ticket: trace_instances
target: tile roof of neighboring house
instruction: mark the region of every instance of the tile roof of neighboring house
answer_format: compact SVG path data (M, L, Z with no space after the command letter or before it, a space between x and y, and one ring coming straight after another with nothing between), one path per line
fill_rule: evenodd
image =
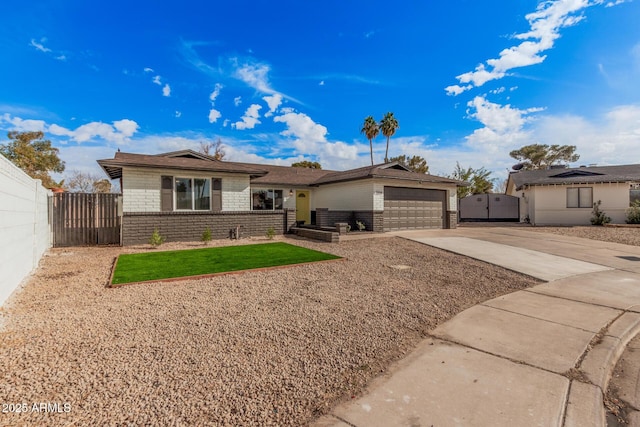
M520 190L524 185L534 186L539 185L557 185L580 184L596 183L619 182L640 182L640 164L632 165L608 166L596 166L573 168L554 168L542 170L520 171L509 174L509 179L513 181L516 190Z
M397 162L363 167L345 171L338 171L270 165L261 165L246 163L240 163L216 160L210 156L190 150L183 150L174 152L155 155L148 155L117 152L113 159L98 160L99 164L112 179L122 177L122 167L139 167L236 173L247 174L251 176L251 183L261 185L314 186L325 184L371 178L380 178L406 180L410 181L466 185L466 183L452 179L412 172Z
M209 156L189 150L177 151L179 152L166 153L158 155L150 155L116 152L114 159L108 159L98 160L98 162L111 179L120 178L122 175L122 166L139 167L148 167L187 170L193 170L219 172L248 174L252 176L262 176L268 172L263 168L243 166L242 164L216 160Z

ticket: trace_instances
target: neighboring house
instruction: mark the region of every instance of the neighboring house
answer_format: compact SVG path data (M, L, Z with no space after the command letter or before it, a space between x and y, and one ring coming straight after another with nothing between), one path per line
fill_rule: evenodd
M536 225L589 225L594 202L602 201L601 210L611 217L613 223L625 223L625 212L640 186L640 164L634 165L610 166L594 166L574 168L558 167L554 166L545 170L520 171L511 173L508 178L506 194L520 197L520 214L523 221L527 220Z
M462 182L446 178L412 172L396 162L343 171L335 171L219 161L207 155L188 150L154 155L146 155L117 152L113 159L106 159L97 161L111 179L119 179L123 195L123 245L146 242L156 227L170 241L189 241L199 239L206 227L210 228L215 239L228 237L230 228L240 226L243 235L263 235L270 226L279 234L287 232L297 221L320 226L332 226L337 222L364 221L367 230L380 231L421 228L455 228L457 211L456 189Z

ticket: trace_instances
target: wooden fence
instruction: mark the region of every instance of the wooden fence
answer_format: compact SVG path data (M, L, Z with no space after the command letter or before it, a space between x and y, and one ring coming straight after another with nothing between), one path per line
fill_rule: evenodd
M117 194L58 193L52 196L51 213L53 240L53 247L72 246L121 244L121 236L122 216L119 207L121 203L121 196Z

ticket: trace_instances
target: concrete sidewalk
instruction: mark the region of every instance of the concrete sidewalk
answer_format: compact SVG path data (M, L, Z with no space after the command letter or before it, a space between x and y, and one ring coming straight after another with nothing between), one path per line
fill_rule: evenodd
M432 331L432 338L425 340L410 355L396 363L385 375L373 381L363 396L334 408L331 414L317 421L314 426L515 426L606 426L602 397L617 360L627 344L640 330L640 248L544 234L514 228L504 229L478 228L467 229L393 233L400 236L486 261L542 279L547 283L491 300L468 309Z

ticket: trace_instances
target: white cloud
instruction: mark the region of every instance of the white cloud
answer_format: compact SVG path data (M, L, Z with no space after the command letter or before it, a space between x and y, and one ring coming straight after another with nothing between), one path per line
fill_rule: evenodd
M157 75L153 77L152 82L157 85L162 85L161 78L159 75Z
M603 0L551 0L539 3L537 10L525 16L530 26L529 31L514 35L513 39L524 40L519 44L502 50L497 58L487 60L486 64L480 64L472 71L460 75L455 78L464 86L454 85L446 87L445 91L450 95L457 95L474 87L479 87L492 80L503 78L510 69L534 65L542 62L547 58L542 53L554 47L555 40L559 38L561 29L575 25L584 19L583 11L590 6L601 4Z
M48 40L46 38L42 38L39 42L34 39L31 39L30 44L30 46L34 47L37 50L46 53L53 51L49 48L45 47L43 43L44 43Z
M182 114L183 113L179 111L175 111L175 116L176 118L180 118Z
M229 119L225 119L223 122L223 127L227 127L229 125L230 121Z
M12 116L8 113L4 113L0 118L0 125L4 123L10 125L9 128L10 130L14 130L22 132L31 132L40 131L44 132L46 129L46 122L41 120L34 120L28 119L24 120L18 117ZM2 126L3 129L8 127Z
M325 85L325 81L323 80L322 79L319 83L320 86L324 86Z
M283 123L288 127L280 134L291 139L286 140L286 148L293 146L296 154L316 156L324 166L331 165L333 167L349 165L353 168L354 160L358 160L358 156L364 149L364 145L350 144L340 141L331 142L327 140L328 131L326 127L313 121L309 116L303 113L298 113L287 107L281 115L274 117L273 121ZM368 152L368 146L366 150Z
M498 153L506 146L511 146L527 139L528 133L524 129L525 124L531 121L530 114L539 112L544 110L541 108L531 108L523 110L512 107L509 105L500 105L489 101L485 98L477 95L473 100L469 101L467 113L469 118L477 120L485 126L476 130L470 135L466 137L467 143L473 146L479 146L488 151Z
M611 7L627 2L627 0L616 0L614 1L610 1L606 3L605 7Z
M164 97L169 97L171 93L171 89L169 84L165 84L165 85L162 89L162 93Z
M91 122L80 126L74 130L71 130L55 124L49 125L48 132L57 136L66 136L79 143L95 140L97 137L111 143L121 144L125 143L136 133L139 126L135 121L127 119L114 121L112 125L100 122Z
M213 105L219 95L221 90L223 87L223 85L219 83L216 83L214 87L214 89L210 95L209 98Z
M67 57L66 55L60 52L55 52L43 44L47 42L47 37L42 37L39 42L32 38L29 45L33 47L37 50L44 53L50 54L55 59L61 61L66 61Z
M267 104L269 108L268 112L263 115L266 117L270 117L277 109L281 104L282 102L282 95L278 93L276 93L276 94L268 96L264 96L263 99Z
M271 87L268 78L268 74L270 70L270 66L268 64L256 62L251 62L247 61L241 64L239 58L231 58L230 60L234 68L233 77L237 78L256 90L263 93L272 94L276 92Z
M122 134L126 138L133 136L137 130L139 126L135 121L127 119L116 121L113 122L113 127Z
M491 94L500 94L504 92L505 92L506 88L505 87L501 87L490 91Z
M252 129L257 125L261 123L259 119L259 110L263 107L258 104L253 104L249 107L248 107L244 115L241 120L232 124L232 127L239 130Z
M145 67L144 70L145 73L154 73L154 69L147 67Z
M240 104L241 106L242 101L242 97L240 96L234 98L234 104L237 108Z
M213 109L210 109L208 117L210 123L214 123L221 117L221 113L217 110L212 108Z

